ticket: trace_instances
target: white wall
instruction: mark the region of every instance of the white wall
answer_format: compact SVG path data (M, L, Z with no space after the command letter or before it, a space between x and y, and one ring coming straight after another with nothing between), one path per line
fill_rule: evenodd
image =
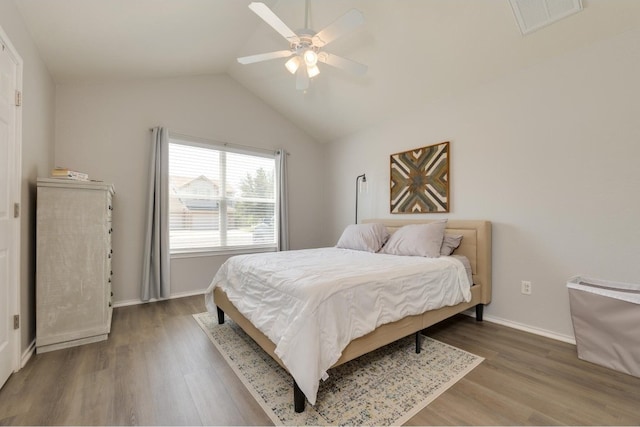
M566 283L567 278L575 274L635 283L640 283L640 175L638 171L640 150L640 30L636 30L554 59L493 82L476 90L426 105L401 117L392 117L385 123L331 144L329 154L332 195L329 204L336 207L330 220L333 241L337 240L343 228L353 221L354 181L358 174L367 173L370 193L362 198L361 217L389 217L389 154L451 140L450 180L451 213L434 217L485 219L493 221L493 300L486 310L488 317L501 319L569 339L573 337ZM521 279L533 281L533 294L527 297L519 292Z
M202 77L130 81L124 82L64 84L57 86L55 164L87 172L91 178L114 183L116 191L114 217L114 299L116 303L139 301L143 247L151 127L162 126L183 134L263 148L283 147L289 152L290 212L291 248L314 247L321 238L324 224L323 182L326 147L318 144L288 121L227 76L202 76ZM171 295L182 295L205 289L226 256L172 259Z
M0 25L8 36L23 60L22 153L21 235L20 288L21 332L21 350L24 352L35 338L35 220L36 206L35 201L36 189L35 185L37 177L48 173L53 155L54 104L55 88L53 81L36 48L30 35L13 3L9 1L0 1Z

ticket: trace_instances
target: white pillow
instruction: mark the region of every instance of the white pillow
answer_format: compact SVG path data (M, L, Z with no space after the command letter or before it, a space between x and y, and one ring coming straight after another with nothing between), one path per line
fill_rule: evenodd
M378 252L389 237L389 232L383 224L379 223L369 223L367 224L349 225L344 230L336 246L336 247L370 252Z
M381 251L381 253L396 255L419 256L434 258L439 257L441 248L443 241L447 220L446 219L424 224L415 224L405 225L392 234L387 242Z

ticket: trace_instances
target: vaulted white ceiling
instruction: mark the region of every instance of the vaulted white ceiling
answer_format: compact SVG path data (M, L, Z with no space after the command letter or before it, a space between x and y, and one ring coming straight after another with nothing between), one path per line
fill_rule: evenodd
M332 43L328 51L369 65L366 77L356 77L322 64L320 73L306 93L295 90L295 78L284 69L285 58L249 65L238 65L236 57L288 48L285 40L247 8L251 0L14 0L50 72L57 83L202 75L226 73L321 142L333 141L389 118L393 118L427 103L467 90L557 55L640 26L640 0L581 0L585 10L526 36L521 35L508 0L310 0L310 27L318 31L353 7L365 13L365 25ZM293 30L304 28L304 0L262 0Z

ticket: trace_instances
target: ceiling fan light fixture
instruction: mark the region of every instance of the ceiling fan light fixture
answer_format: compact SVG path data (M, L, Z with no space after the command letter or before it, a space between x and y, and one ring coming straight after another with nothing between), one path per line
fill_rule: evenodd
M285 63L285 65L287 69L291 74L295 74L300 64L300 60L298 56L294 56Z
M296 89L304 91L308 89L310 79L321 73L317 64L319 62L351 72L357 75L364 75L367 70L366 66L345 58L327 53L324 50L328 44L364 23L364 15L356 9L352 9L318 32L311 30L308 23L308 6L309 0L305 0L305 28L294 32L265 4L261 2L251 2L248 7L269 26L287 40L289 49L241 57L237 59L240 64L250 64L280 58L289 58L285 64L286 69L296 76Z
M305 64L309 67L313 67L316 66L318 60L318 56L316 52L315 51L311 49L307 49L304 53L303 57L304 57Z
M315 65L311 67L307 67L307 71L309 78L312 78L316 76L320 73L320 71L317 65Z

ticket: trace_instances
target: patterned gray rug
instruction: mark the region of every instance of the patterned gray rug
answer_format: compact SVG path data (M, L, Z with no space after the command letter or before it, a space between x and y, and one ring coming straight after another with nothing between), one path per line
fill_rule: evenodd
M216 317L208 313L194 314L195 319L271 419L277 425L400 425L407 421L483 361L483 358L427 337L423 341L421 354L415 354L415 341L412 335L345 364L330 370L328 379L320 384L316 405L312 406L307 403L305 411L299 414L295 413L293 406L292 378L237 325L227 318L225 324L218 326Z

